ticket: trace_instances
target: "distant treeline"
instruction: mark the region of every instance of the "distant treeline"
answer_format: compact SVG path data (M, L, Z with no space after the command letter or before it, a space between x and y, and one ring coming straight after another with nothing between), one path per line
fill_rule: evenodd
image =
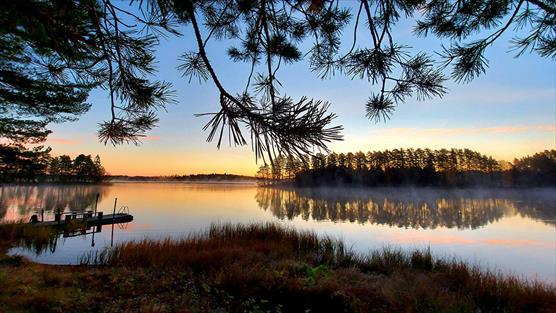
M107 177L108 180L116 181L180 181L201 182L205 181L216 182L229 182L254 181L255 177L239 175L231 174L219 174L214 173L210 174L204 174L182 175L160 176L136 176L116 175Z
M89 155L80 154L73 159L69 156L63 155L55 157L50 155L51 149L40 147L29 149L22 146L12 145L0 145L0 183L10 183L14 182L19 183L54 182L78 182L89 183L102 181L105 175L105 170L98 155L93 158Z
M473 185L506 187L519 186L537 186L556 185L556 150L548 150L510 162L498 161L489 156L467 149L442 149L438 150L424 149L394 149L394 150L348 153L331 153L327 155L319 154L298 158L293 156L276 158L271 165L262 165L256 176L266 183L289 181L299 186L338 186L343 185L366 186L386 186L405 185L428 186L469 186Z

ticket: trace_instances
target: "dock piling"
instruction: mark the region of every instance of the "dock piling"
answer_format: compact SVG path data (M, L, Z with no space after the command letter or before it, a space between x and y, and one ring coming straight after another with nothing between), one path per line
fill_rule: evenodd
M97 193L95 203L95 207L94 212L96 216L98 206L98 202L100 195L101 194Z
M114 227L114 220L116 212L117 198L115 198L114 206L113 211L112 220L112 224L111 241L111 246L113 246Z
M54 217L54 221L58 223L59 225L61 221L61 213L59 207L56 212Z

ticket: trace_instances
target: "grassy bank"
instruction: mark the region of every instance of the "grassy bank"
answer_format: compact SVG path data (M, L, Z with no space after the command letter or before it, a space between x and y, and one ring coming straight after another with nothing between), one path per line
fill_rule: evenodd
M252 225L216 225L204 232L181 240L143 241L123 244L97 255L84 256L82 266L49 266L30 263L16 257L0 256L0 307L9 312L98 312L304 312L556 312L556 290L552 287L485 272L461 262L437 260L427 251L415 251L410 253L389 249L373 252L363 256L348 251L342 242L269 224ZM19 240L12 224L11 230L0 225L0 234L11 233L10 240L3 240L3 248Z

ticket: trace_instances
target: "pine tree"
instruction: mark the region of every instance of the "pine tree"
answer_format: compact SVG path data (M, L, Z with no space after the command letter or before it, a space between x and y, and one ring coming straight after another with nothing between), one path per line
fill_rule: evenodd
M226 129L235 144L245 145L251 142L257 156L272 159L280 155L300 155L327 150L327 143L342 138L340 125L332 126L336 114L328 112L329 102L304 97L293 99L280 90L279 71L289 64L308 59L310 69L321 78L340 75L368 81L374 91L363 101L368 118L376 121L388 119L398 104L413 98L422 100L445 95L446 69L456 82L467 82L484 73L489 65L484 53L500 38L512 29L518 28L524 36L511 39L518 56L528 51L553 60L556 56L556 8L554 1L540 0L485 1L481 0L354 1L310 0L297 1L153 0L123 2L111 0L4 1L0 16L0 137L13 143L42 142L50 132L49 124L76 119L91 107L85 100L93 88L106 89L110 115L100 126L98 133L101 142L115 144L139 142L158 122L157 112L173 100L170 83L155 80L154 49L164 36L179 36L178 28L192 30L193 40L180 58L179 69L186 78L211 81L217 89L219 110L208 114L208 139L221 144ZM211 41L225 41L229 43L228 55L232 61L245 63L249 69L244 88L233 90L222 82L218 68L210 57ZM441 66L432 53L411 50L395 34L404 18L418 20L414 30L420 36L432 35L447 39L448 43L439 53Z

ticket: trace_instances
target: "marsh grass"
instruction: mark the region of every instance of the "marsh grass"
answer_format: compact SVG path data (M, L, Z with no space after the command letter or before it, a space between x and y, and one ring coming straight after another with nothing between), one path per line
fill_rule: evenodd
M237 298L262 298L270 304L288 309L303 307L314 309L357 311L361 308L372 309L378 312L389 312L386 307L406 312L418 311L435 312L542 312L549 308L556 309L555 288L533 281L520 280L515 277L487 271L460 261L434 258L429 249L417 250L409 252L389 247L362 255L347 249L343 242L329 237L319 237L314 232L299 231L271 223L248 225L214 224L206 231L180 239L148 240L122 243L97 255L84 258L82 263L101 267L150 268L162 268L173 271L191 270L201 274L213 285ZM382 305L385 309L376 309Z
M0 265L0 280L7 288L0 290L0 301L9 299L12 311L51 312L63 311L95 312L102 311L121 312L395 312L556 312L556 291L554 287L484 270L460 261L435 258L427 248L408 252L390 247L364 254L357 254L347 248L342 241L269 223L248 225L216 224L204 231L180 239L148 240L122 243L97 254L84 256L80 266L50 266L28 263L23 266Z
M285 228L273 223L247 225L217 224L211 225L206 231L192 234L177 240L169 238L161 240L146 239L139 241L125 242L94 255L86 255L82 260L82 264L87 264L117 266L124 266L132 264L138 267L162 266L167 267L180 266L184 264L205 267L246 259L254 261L275 257L279 259L283 257L304 259L313 263L338 265L343 264L348 265L357 261L357 256L346 248L343 242L328 237L320 238L313 232L302 232L289 228Z

